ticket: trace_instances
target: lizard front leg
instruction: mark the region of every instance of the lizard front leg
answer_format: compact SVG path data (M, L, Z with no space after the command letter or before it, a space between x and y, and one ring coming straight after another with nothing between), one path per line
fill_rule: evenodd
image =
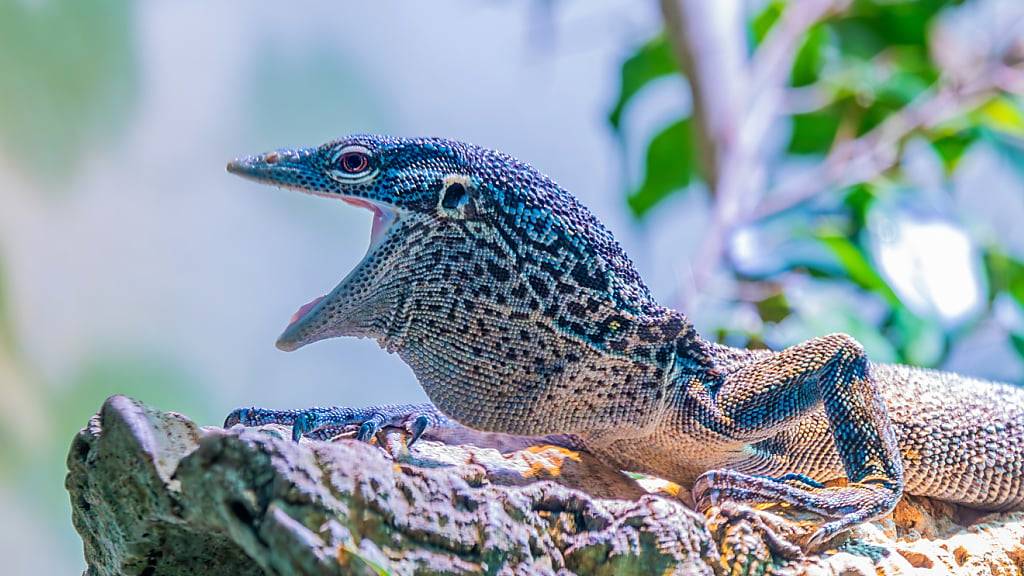
M767 439L794 427L813 410L823 407L831 435L849 483L843 487L825 487L812 478L823 470L794 470L776 477L757 476L730 470L712 470L698 478L694 487L695 500L703 510L723 499L745 502L782 502L815 512L831 519L816 531L809 543L813 547L841 531L889 512L901 497L904 485L902 461L882 397L870 375L868 362L861 346L849 336L838 334L811 340L755 361L724 376L720 382L709 387L704 400L705 425L732 439L752 443Z
M457 426L454 422L447 418L430 403L419 404L383 405L360 408L340 407L317 407L299 410L280 410L252 407L234 409L225 419L224 427L228 428L236 424L247 426L259 426L269 424L280 424L292 427L292 437L296 442L305 435L317 439L327 439L346 428L358 426L357 439L368 442L382 427L402 427L411 435L407 445L411 445L425 432L431 428Z
M482 431L467 427L443 414L432 403L379 405L357 408L343 406L319 407L296 410L282 410L253 407L237 408L226 417L223 428L239 425L251 427L272 424L292 426L292 440L297 441L304 437L316 440L328 440L343 432L358 428L355 439L369 443L380 430L386 428L402 428L410 435L405 446L410 447L421 437L449 444L469 444L480 447L493 448L503 452L513 451L536 445L554 445L576 450L585 449L585 445L577 438L571 435L555 434L533 437Z

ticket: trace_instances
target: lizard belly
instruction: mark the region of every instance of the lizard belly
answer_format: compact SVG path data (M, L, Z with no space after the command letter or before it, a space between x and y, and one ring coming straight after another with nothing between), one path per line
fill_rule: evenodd
M696 478L708 470L734 467L748 458L745 445L714 432L706 427L694 425L694 421L678 413L669 417L651 434L643 437L618 440L599 446L588 445L588 449L609 460L623 470L648 474L672 481L690 488Z

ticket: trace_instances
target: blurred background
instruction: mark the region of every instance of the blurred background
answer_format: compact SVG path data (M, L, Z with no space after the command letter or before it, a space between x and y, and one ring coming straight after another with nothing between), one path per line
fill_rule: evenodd
M534 164L581 198L617 235L662 303L686 310L704 335L735 345L783 347L815 335L842 330L862 341L875 361L900 361L1019 383L1024 373L1024 4L1018 0L651 0L565 0L256 4L239 1L0 0L0 438L0 554L13 573L70 574L84 568L63 485L64 460L71 438L110 393L124 393L211 425L241 404L278 407L418 401L426 398L407 367L369 341L331 340L285 355L272 343L297 306L334 286L360 260L369 239L369 212L231 178L223 167L234 156L315 143L353 132L448 136L503 150Z

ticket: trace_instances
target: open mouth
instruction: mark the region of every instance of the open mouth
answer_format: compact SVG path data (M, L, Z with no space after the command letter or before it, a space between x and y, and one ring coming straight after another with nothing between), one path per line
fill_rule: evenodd
M324 177L313 161L316 156L316 149L304 148L287 150L283 149L259 155L242 157L227 164L227 171L251 180L313 195L342 200L351 205L370 210L373 216L369 245L366 254L358 265L330 293L316 298L300 307L292 316L287 326L277 341L277 348L289 351L329 336L329 319L323 316L328 312L335 310L340 302L345 299L349 281L358 274L373 252L384 242L388 232L400 216L398 209L391 205L353 196L346 196L334 187L334 183Z
M341 197L342 201L351 205L370 210L373 215L369 244L364 260L382 243L388 231L397 218L397 212L391 207L360 198L348 197ZM292 341L291 337L304 325L319 314L323 304L332 300L331 296L335 295L347 283L343 280L330 294L322 295L301 306L291 317L287 326L278 343L281 346Z

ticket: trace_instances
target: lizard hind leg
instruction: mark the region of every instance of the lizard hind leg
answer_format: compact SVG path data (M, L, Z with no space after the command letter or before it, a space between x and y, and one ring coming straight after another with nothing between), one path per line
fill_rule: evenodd
M870 367L861 346L847 335L835 334L802 343L744 365L726 375L709 403L713 405L707 425L738 441L757 443L787 431L796 443L775 458L772 467L779 476L757 476L734 470L711 470L697 479L694 486L694 499L703 510L724 500L746 503L778 503L791 505L828 518L810 538L809 545L814 548L842 531L890 512L902 495L904 483L902 460L882 396L870 373ZM815 446L832 441L848 482L844 487L825 487L811 476L836 471L818 469ZM799 426L818 409L827 422L827 435L821 436Z

